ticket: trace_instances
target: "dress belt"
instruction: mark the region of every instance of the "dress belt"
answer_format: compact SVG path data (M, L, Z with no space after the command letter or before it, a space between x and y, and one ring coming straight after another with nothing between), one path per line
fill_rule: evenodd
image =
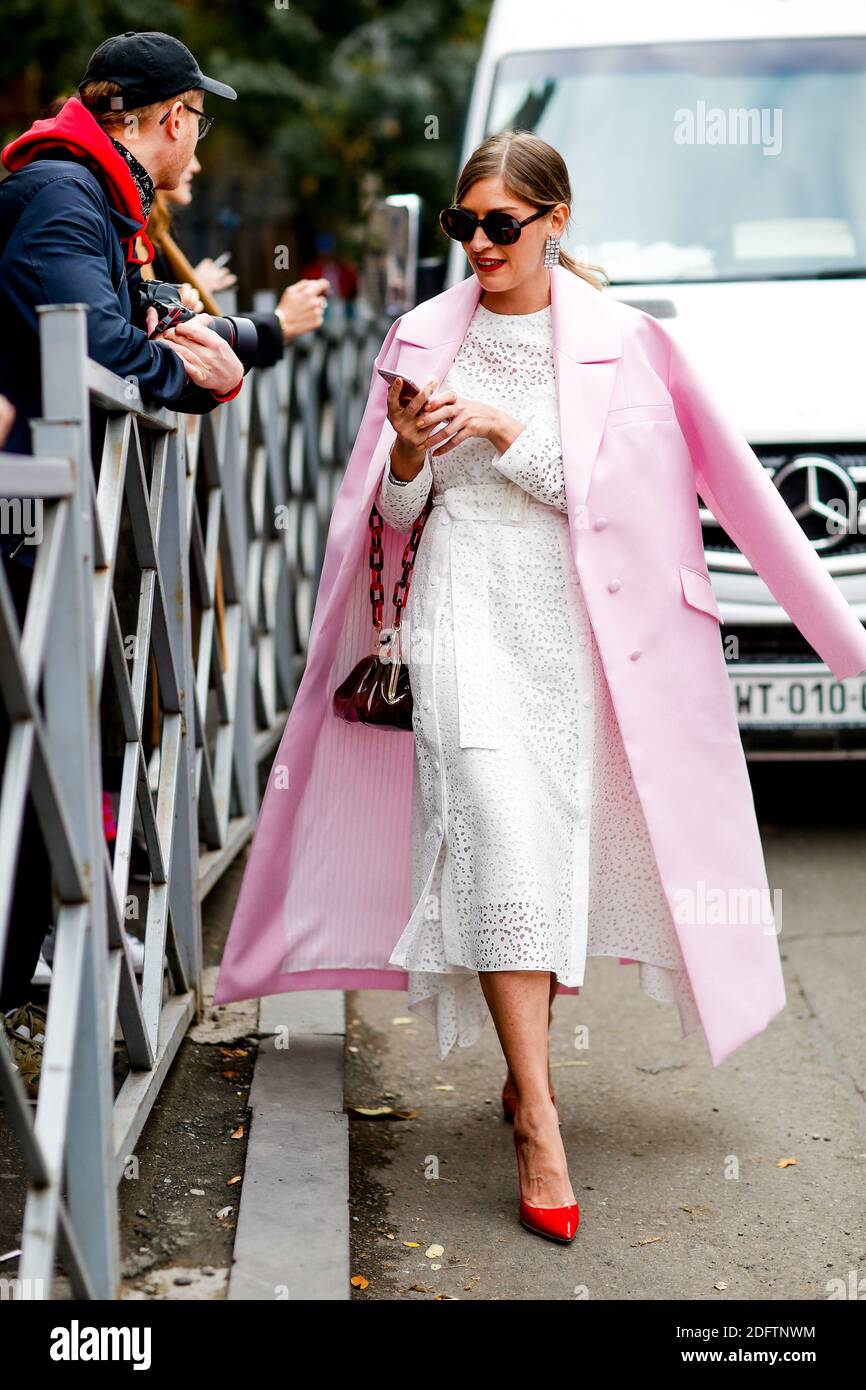
M469 520L488 520L512 525L525 523L532 502L538 508L552 509L532 498L526 490L510 481L454 484L439 492L433 493L432 506L443 506L454 519Z

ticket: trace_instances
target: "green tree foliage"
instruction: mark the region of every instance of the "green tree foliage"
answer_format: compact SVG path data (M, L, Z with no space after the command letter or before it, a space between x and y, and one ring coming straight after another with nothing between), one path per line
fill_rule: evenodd
M205 70L237 87L238 103L209 102L219 119L201 152L208 179L231 175L232 196L245 223L260 208L263 170L270 201L306 240L319 228L334 231L349 254L369 198L395 192L418 192L426 212L422 250L427 255L443 251L434 215L450 199L459 161L466 107L491 0L385 0L262 0L255 4L233 0L148 0L146 14L116 0L2 0L5 41L0 47L0 86L5 93L0 113L6 139L23 128L59 94L74 92L90 53L104 38L135 26L166 30L188 43ZM257 191L245 178L258 170Z

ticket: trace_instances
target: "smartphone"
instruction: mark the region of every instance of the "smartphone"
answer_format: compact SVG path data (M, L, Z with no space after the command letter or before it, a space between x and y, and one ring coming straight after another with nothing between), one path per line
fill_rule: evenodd
M409 402L418 392L420 388L411 380L403 377L403 388L400 394L399 400L399 404L405 407ZM378 369L379 375L385 380L389 387L393 385L394 381L402 374L392 372L384 369Z

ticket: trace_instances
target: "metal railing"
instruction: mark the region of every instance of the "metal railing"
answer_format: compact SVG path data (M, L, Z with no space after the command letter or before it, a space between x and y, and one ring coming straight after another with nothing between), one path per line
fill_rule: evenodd
M0 961L5 956L27 798L32 799L50 864L55 900L55 942L38 1100L30 1102L6 1045L0 1045L0 1086L29 1172L17 1286L24 1296L49 1298L58 1255L77 1297L114 1298L120 1294L116 1187L184 1035L201 1008L201 901L252 834L258 807L259 766L273 755L301 675L331 510L368 392L370 367L385 330L368 320L300 339L274 368L250 373L238 398L207 416L192 417L144 407L133 381L124 382L86 358L86 308L76 305L41 309L43 418L33 425L34 457L0 456L0 498L38 498L43 522L26 612L20 629L5 572L0 566L0 693L11 726L0 797ZM117 808L113 853L103 828L102 799L108 774ZM132 952L135 935L145 944L139 978Z

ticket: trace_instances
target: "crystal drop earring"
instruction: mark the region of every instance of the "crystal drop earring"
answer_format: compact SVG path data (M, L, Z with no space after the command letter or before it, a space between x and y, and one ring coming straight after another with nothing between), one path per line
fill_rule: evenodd
M548 236L545 242L543 264L545 268L552 268L559 264L560 258L560 244L559 240L552 236Z

